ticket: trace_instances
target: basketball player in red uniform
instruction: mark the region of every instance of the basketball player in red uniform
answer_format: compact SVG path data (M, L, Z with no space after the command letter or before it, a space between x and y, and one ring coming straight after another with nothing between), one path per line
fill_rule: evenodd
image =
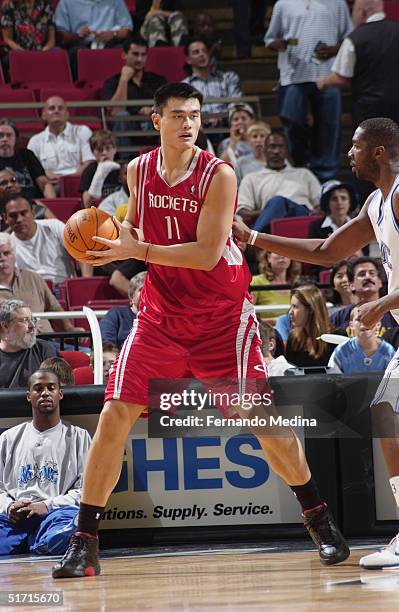
M99 575L98 544L98 525L109 496L118 480L127 435L148 404L148 381L152 378L236 379L243 381L253 378L267 385L254 309L247 290L251 277L241 253L230 236L237 193L235 173L229 165L195 146L201 122L202 94L186 83L169 83L155 93L153 123L161 138L161 147L135 159L129 164L128 177L130 196L127 216L120 229L120 237L115 241L101 240L110 249L95 253L97 266L119 259L137 258L150 264L141 299L140 311L110 376L105 395L105 403L87 460L77 530L64 557L53 569L54 578ZM335 564L347 558L349 551L313 481L300 442L291 429L286 436L275 437L257 434L268 464L292 489L302 507L305 525L318 548L322 564Z

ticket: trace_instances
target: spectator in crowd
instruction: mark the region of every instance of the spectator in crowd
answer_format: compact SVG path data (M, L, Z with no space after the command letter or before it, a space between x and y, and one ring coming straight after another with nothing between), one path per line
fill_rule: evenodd
M32 270L20 269L16 266L15 244L11 235L4 232L0 232L0 295L8 299L13 297L22 301L29 305L33 312L62 312L63 309L41 276ZM53 330L70 332L81 331L81 328L75 328L69 319L59 319L53 320L51 326L48 319L41 318L37 326L38 333L52 332Z
M260 251L258 256L259 258L259 274L252 277L251 284L252 287L259 285L287 285L287 289L251 291L254 304L259 306L279 304L277 305L290 304L290 288L298 280L301 273L301 264L297 262L293 262L288 258L266 251ZM258 314L260 317L274 319L287 310L283 309L283 311L279 310L272 311Z
M70 364L64 359L60 357L52 357L44 360L40 365L40 369L44 369L54 373L58 377L59 381L61 387L69 386L73 386L75 383L73 370Z
M213 65L209 51L204 41L198 38L192 38L185 46L186 63L191 67L192 74L184 79L184 82L189 83L198 90L206 97L242 97L239 76L234 72L217 70ZM202 111L203 114L228 112L228 104L224 103L203 104ZM204 117L203 125L217 125L220 121L215 118L208 118Z
M17 178L13 171L8 169L0 170L0 202L4 197L10 193L18 193L22 191ZM40 219L47 218L45 219L56 218L50 209L43 205L39 200L34 200L33 207L34 215L35 219Z
M232 0L234 28L234 38L236 42L236 54L237 58L246 58L251 56L251 36L255 38L255 41L260 40L264 33L264 24L268 0Z
M13 171L21 187L21 191L27 196L33 198L43 197L50 198L55 198L56 194L50 181L47 177L44 169L40 161L32 151L26 148L17 148L18 131L13 122L4 117L0 119L0 170L6 169Z
M244 176L252 172L256 172L262 170L266 167L265 142L271 131L270 126L262 121L257 121L250 125L247 130L247 136L248 142L251 146L252 150L249 154L241 156L236 162L235 167L238 183L239 184Z
M188 34L188 30L185 18L182 12L184 3L179 0L150 0L148 3L148 11L145 17L144 22L140 30L140 34L148 43L148 47L165 46L180 46L184 41Z
M110 371L112 367L116 361L118 356L118 349L112 342L108 341L103 341L102 345L103 357L102 361L103 369L103 384L107 384ZM93 379L94 377L94 354L93 351L90 355L90 366L93 370Z
M98 208L103 211L111 215L115 215L117 210L119 206L127 203L129 199L129 189L127 181L127 171L128 163L121 163L118 175L118 181L120 188L109 195L99 204Z
M292 329L288 339L286 350L286 357L287 361L299 367L327 366L329 359L334 347L318 339L323 333L329 333L331 329L326 304L322 292L314 285L304 285L293 290L291 297L291 307L289 313Z
M72 262L64 246L63 239L64 223L57 219L46 219L35 221L33 213L33 206L32 201L20 193L8 195L2 202L4 219L10 228L15 246L17 267L35 271L41 278L52 280L54 284L58 285L68 278L75 276ZM82 275L90 275L90 264L81 264Z
M216 32L215 23L210 14L204 11L196 12L193 22L193 38L200 39L206 44L213 64L216 65L216 60L220 57L222 46L222 41L220 35Z
M341 118L341 95L338 87L323 91L317 88L316 81L330 72L333 60L343 39L352 29L351 19L345 0L320 0L306 3L295 0L278 0L274 6L271 21L265 37L265 45L279 53L280 85L278 98L279 114L288 138L291 155L297 166L309 166L322 181L334 178L339 166ZM313 121L311 130L308 124L309 109L311 109Z
M0 388L16 388L25 387L29 376L38 369L43 360L57 355L54 345L43 340L37 339L37 320L32 319L32 311L23 301L15 299L4 300L0 305Z
M229 113L230 136L226 139L222 140L218 148L218 156L223 159L230 162L235 167L238 161L242 156L249 155L252 151L252 147L248 140L247 132L249 127L254 123L254 112L252 108L249 104L235 104L230 108Z
M129 280L129 286L128 294L129 302L129 306L115 307L110 309L104 318L100 319L100 329L103 342L108 342L120 349L131 330L139 308L142 288L146 277L146 271L137 274Z
M61 45L68 48L73 79L77 81L77 53L80 48L87 48L100 49L106 47L119 47L130 34L133 28L133 22L124 0L103 0L99 2L87 2L87 0L60 0L55 10L55 24L61 40Z
M114 102L123 102L127 100L137 100L152 99L156 90L166 83L166 79L160 75L145 70L148 49L146 41L141 37L136 35L127 39L123 45L123 57L125 64L122 68L120 74L116 74L106 80L104 84L102 98ZM153 107L144 105L140 107L131 106L123 108L119 106L110 108L110 114L119 120L113 123L113 129L118 132L135 129L148 129L153 126L149 122ZM135 143L130 136L117 136L117 146L131 146ZM129 121L125 118L132 114L142 116L143 121Z
M6 50L23 50L46 51L54 48L55 42L54 10L50 0L6 0L1 5L1 31L3 40Z
M332 293L331 300L335 307L334 312L344 306L354 304L357 300L351 289L348 273L348 267L350 264L345 260L341 260L334 265L331 271L330 280L330 284L332 288ZM330 315L333 313L330 309Z
M357 208L358 204L357 195L352 185L336 180L332 180L323 184L321 191L320 206L324 218L312 221L309 226L309 238L320 238L325 239L332 233L349 221L351 216Z
M92 133L91 129L84 125L73 124L69 122L69 113L65 102L61 96L52 96L45 101L42 113L42 118L46 125L45 129L31 137L27 146L36 156L44 167L47 176L53 184L57 185L60 176L72 174L81 174L94 157L90 147L89 140Z
M90 437L87 431L60 419L60 402L64 396L57 375L51 371L39 369L29 377L27 399L32 408L32 420L18 425L3 432L0 437L0 555L6 555L28 551L37 554L61 555L66 551L70 536L75 533L82 486L83 468L90 444Z
M319 77L317 84L321 91L325 91L332 87L351 88L352 92L352 108L353 124L356 128L365 119L376 117L388 117L399 123L399 91L396 79L391 77L396 71L399 61L399 22L386 19L384 11L384 4L382 0L356 0L353 12L354 22L357 21L355 29L344 41L331 68L330 75Z
M267 138L265 144L266 166L263 170L249 174L243 178L238 191L238 205L237 212L244 220L248 224L258 231L265 231L273 219L285 217L292 217L308 215L319 205L321 186L315 175L306 168L293 168L287 160L288 154L287 140L283 134L273 131Z
M283 354L282 354L275 358L276 344L276 331L270 323L261 322L259 326L259 334L261 339L262 345L261 349L262 351L264 362L267 368L268 377L282 376L285 374L286 370L295 367L288 362Z
M121 167L114 160L117 151L115 138L110 130L98 130L90 137L90 146L95 158L83 171L80 182L79 190L82 194L82 199L84 207L88 208L94 204L96 200L105 198L120 189L119 172Z
M128 297L129 291L129 282L138 273L147 271L147 265L141 260L130 259L118 263L110 278L109 283L113 287L124 297Z
M308 233L308 237L313 239L325 239L331 234L350 220L351 216L357 208L358 204L357 194L354 189L350 184L335 180L330 180L323 184L321 191L320 206L324 218L314 220L309 224ZM310 274L317 278L320 271L325 268L311 264L309 268ZM364 254L361 252L356 254L356 256Z
M330 358L329 366L344 374L349 374L357 372L384 372L395 353L394 349L388 342L376 336L381 326L380 322L369 328L362 323L359 316L360 312L356 305L352 310L350 316L350 325L352 338L335 348Z
M351 290L354 295L355 303L365 303L372 302L379 299L383 284L383 270L379 260L365 256L356 259L348 263L348 277L350 284ZM333 326L338 329L345 329L349 326L351 310L355 307L353 303L345 306L331 315L330 319ZM392 327L397 327L397 323L389 311L381 318L381 333Z

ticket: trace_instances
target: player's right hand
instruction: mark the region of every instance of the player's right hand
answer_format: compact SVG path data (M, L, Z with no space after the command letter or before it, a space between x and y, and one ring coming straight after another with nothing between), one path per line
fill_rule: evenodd
M250 228L244 223L240 217L236 216L235 215L233 223L233 232L236 237L240 242L247 243L251 232Z

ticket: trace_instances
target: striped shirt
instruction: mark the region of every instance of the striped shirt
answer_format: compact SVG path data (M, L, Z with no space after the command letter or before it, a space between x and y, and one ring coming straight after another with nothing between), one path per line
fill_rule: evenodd
M193 86L203 94L204 98L211 97L242 97L239 76L234 72L228 72L217 70L213 70L205 79L193 74L184 79L185 82ZM204 104L201 110L205 113L214 113L223 112L228 110L228 104L217 103L213 104Z
M353 29L349 11L345 0L278 0L274 7L269 27L265 36L265 45L268 46L277 39L298 39L298 45L289 45L286 51L278 53L278 65L280 72L280 81L283 86L296 83L315 82L319 77L329 75L334 59L314 61L314 51L319 42L328 45L338 45Z

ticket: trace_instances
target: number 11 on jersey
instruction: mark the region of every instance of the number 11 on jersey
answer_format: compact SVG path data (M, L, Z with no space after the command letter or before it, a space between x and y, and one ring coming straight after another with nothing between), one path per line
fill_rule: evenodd
M170 240L174 239L173 238L173 221L175 227L177 240L180 240L180 233L179 228L178 221L176 217L169 216L165 216L166 221L167 225L167 238Z

